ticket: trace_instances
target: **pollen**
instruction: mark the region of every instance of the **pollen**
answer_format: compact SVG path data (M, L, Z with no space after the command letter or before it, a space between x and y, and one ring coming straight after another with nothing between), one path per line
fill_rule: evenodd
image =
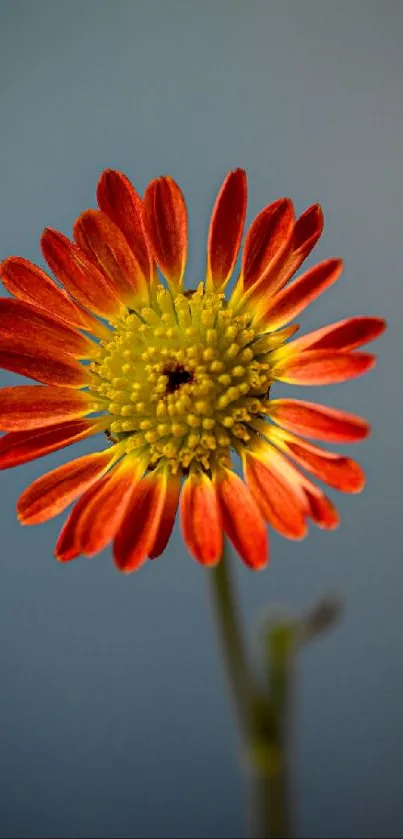
M222 293L206 291L201 283L195 291L175 294L160 285L151 306L136 311L128 310L116 322L109 338L100 343L97 357L91 364L92 381L90 389L103 404L106 415L110 417L108 436L114 441L124 442L127 452L135 452L144 457L151 470L163 459L174 473L187 473L190 468L197 467L210 474L219 465L231 465L231 450L238 452L255 436L254 421L266 414L269 389L272 383L270 354L279 345L274 335L272 344L269 335L253 329L251 313L235 312L228 306Z

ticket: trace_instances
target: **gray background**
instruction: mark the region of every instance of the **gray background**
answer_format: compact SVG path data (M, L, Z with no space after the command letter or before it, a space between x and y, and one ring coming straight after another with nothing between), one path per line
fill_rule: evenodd
M337 497L343 525L333 535L314 530L302 545L272 537L272 567L257 576L235 563L246 621L253 638L257 617L271 601L304 608L328 590L344 594L347 614L335 633L308 649L301 660L298 714L300 837L402 837L403 578L401 490L402 136L403 3L397 2L165 2L13 1L0 6L0 257L18 253L41 263L38 239L45 224L69 233L75 216L93 203L96 180L103 167L120 167L142 191L151 177L167 172L179 180L190 206L190 286L202 276L209 211L221 180L229 168L241 165L249 170L249 220L265 204L284 194L294 197L298 212L317 199L323 204L328 226L314 258L342 255L347 265L342 281L309 309L302 322L307 329L352 314L383 314L391 329L379 344L380 360L376 371L356 382L293 395L318 398L368 417L374 425L372 438L355 452L368 473L368 486L360 497ZM1 668L0 833L4 837L239 837L243 835L241 779L236 762L233 721L227 701L211 623L205 572L187 556L177 531L164 558L128 578L115 571L108 551L97 559L60 566L51 558L60 520L35 528L20 528L13 512L18 495L33 478L71 456L69 451L1 475ZM16 383L17 377L3 373L2 384Z

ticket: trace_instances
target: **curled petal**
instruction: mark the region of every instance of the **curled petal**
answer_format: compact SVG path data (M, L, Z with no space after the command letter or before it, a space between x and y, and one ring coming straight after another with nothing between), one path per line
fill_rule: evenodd
M102 174L98 183L97 192L97 198L100 209L114 222L124 235L131 249L144 277L149 280L153 271L153 261L146 242L143 219L143 202L128 178L122 172L107 169Z
M224 529L235 548L245 563L254 570L260 570L268 563L268 541L265 523L254 498L246 485L236 474L227 470L220 470L215 479L216 490Z
M58 422L81 418L99 409L99 405L85 391L75 391L67 387L50 387L38 385L6 387L0 390L0 431L21 431L51 426Z
M354 317L345 319L300 337L293 342L293 350L300 352L304 350L351 351L379 337L387 327L384 319L373 317Z
M80 419L53 425L45 429L35 429L31 431L20 431L7 433L0 440L0 469L11 468L44 456L88 437L103 430L104 424L101 418L94 419Z
M365 476L359 464L350 458L331 452L325 451L289 433L277 430L272 440L275 444L301 466L324 482L342 492L357 493L361 491L365 483Z
M243 287L246 292L253 287L253 294L257 293L262 296L271 291L271 286L274 281L276 270L284 255L289 250L294 224L294 213L292 201L287 198L282 198L263 209L252 223L246 236L242 262Z
M194 473L187 478L182 489L180 509L182 531L185 542L192 556L202 564L208 566L214 565L219 561L222 551L222 527L215 489L209 477L204 473Z
M218 194L213 210L209 229L207 257L207 288L221 290L230 277L237 259L241 242L245 220L247 203L247 180L245 170L237 169L227 175Z
M99 453L90 454L63 465L42 476L31 484L21 495L17 505L17 511L19 519L22 524L38 524L53 518L65 509L95 481L106 472L116 457L116 453L112 448Z
M329 259L310 269L277 294L270 300L262 319L270 325L270 329L277 329L285 325L298 315L314 300L340 277L343 269L342 259Z
M181 287L187 258L187 212L184 197L179 187L171 177L161 177L149 183L144 198L144 216L145 228L148 242L155 259L161 271L168 281L176 288Z
M18 351L25 349L28 353L36 348L56 353L68 353L77 358L87 358L91 356L96 348L94 342L73 328L52 317L30 304L10 298L0 298L0 346L2 336L7 336L9 342L13 341L18 342Z
M121 302L105 276L86 256L81 249L61 233L48 227L42 235L41 246L43 254L50 268L72 297L96 314L103 318L110 318L119 313Z
M291 462L288 458L269 443L262 448L260 456L264 463L277 472L288 485L292 494L296 496L299 506L305 517L311 518L318 527L325 529L333 529L339 525L339 517L333 504L320 488L316 485Z
M153 545L149 552L149 558L152 559L156 558L162 554L166 547L172 532L175 521L178 506L180 489L180 475L170 475L168 478L166 495L157 534Z
M293 384L304 385L323 385L343 382L361 375L373 368L376 362L376 358L373 354L354 352L356 353L319 350L308 350L298 355L293 352L293 344L289 344L287 349L273 369L273 375L277 380Z
M89 209L80 215L74 226L74 238L79 246L89 259L105 276L117 299L122 303L129 305L136 296L147 298L147 285L146 278L124 235L117 225L103 212Z
M253 454L246 454L244 464L246 481L265 520L276 530L291 539L301 539L306 535L307 529L304 517L304 506L301 502L301 498L284 476L281 471L275 468L275 463L264 462Z
M307 208L296 221L293 236L293 243L292 256L289 261L288 266L290 273L290 277L296 271L315 246L323 231L324 223L323 211L318 203Z
M97 333L98 328L102 326L90 314L77 305L43 270L29 261L20 257L10 257L0 264L0 273L3 284L12 295L19 300L32 305L44 311L53 317L60 319L69 325Z
M114 542L114 559L117 566L121 571L130 572L138 569L146 560L155 543L159 531L161 519L164 510L167 488L167 476L165 472L159 472L155 471L148 474L136 485L131 496L125 517Z
M291 399L280 399L269 402L269 417L279 425L300 435L330 442L354 442L364 439L369 433L370 427L367 421L354 415L336 409L318 405L314 403Z
M281 264L270 286L270 294L274 293L285 285L298 269L312 250L322 234L324 222L322 210L319 204L315 204L307 209L297 220L294 227L291 246L285 254Z

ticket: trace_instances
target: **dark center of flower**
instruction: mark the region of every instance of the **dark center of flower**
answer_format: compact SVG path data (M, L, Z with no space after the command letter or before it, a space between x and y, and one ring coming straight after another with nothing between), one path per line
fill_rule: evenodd
M192 372L188 370L181 364L177 364L177 365L164 368L163 374L167 376L168 380L166 391L167 394L171 394L175 392L184 384L191 383L194 377Z

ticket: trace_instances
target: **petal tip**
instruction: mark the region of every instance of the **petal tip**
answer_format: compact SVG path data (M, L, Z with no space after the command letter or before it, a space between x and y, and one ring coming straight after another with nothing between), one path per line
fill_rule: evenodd
M256 561L253 565L248 563L244 563L249 569L250 570L254 572L260 572L266 569L269 563L269 560L268 551L265 556L257 562Z
M388 327L388 323L385 318L377 317L372 318L375 329L374 332L374 339L379 337L386 331Z

